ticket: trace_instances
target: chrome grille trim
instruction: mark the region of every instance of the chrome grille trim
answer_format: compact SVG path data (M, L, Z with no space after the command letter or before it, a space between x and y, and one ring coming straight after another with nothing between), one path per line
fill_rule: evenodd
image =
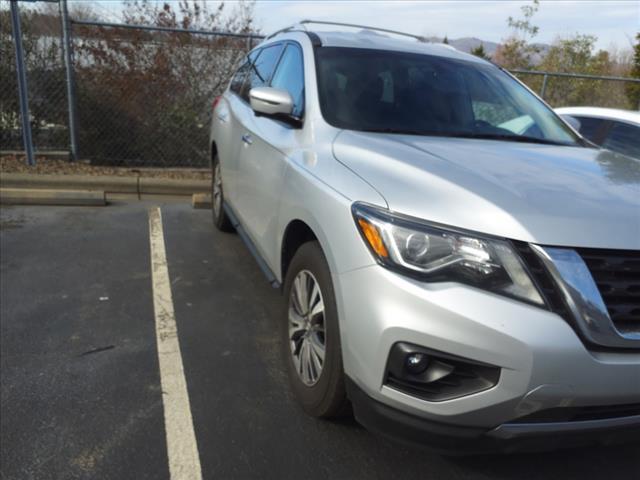
M640 333L640 251L621 250L589 249L580 248L576 249L587 265L605 303L610 317L618 331L625 333Z
M532 250L537 254L559 287L577 327L584 338L590 343L606 347L619 348L640 348L640 332L622 332L617 329L609 314L606 305L595 281L586 263L576 250L566 248L544 247L537 245L531 245Z

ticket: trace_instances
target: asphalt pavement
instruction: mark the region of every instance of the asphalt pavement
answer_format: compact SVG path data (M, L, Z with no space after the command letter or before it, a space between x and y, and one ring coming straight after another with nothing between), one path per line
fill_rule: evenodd
M640 447L633 445L529 454L452 458L421 450L409 449L370 434L352 419L330 422L308 418L293 401L281 363L277 331L282 299L279 291L270 286L237 235L214 232L208 210L193 210L188 203L117 202L107 207L3 207L0 212L0 479L170 479L155 328L149 245L148 210L157 204L161 207L168 268L183 365L203 478L346 479L396 478L453 479L640 479Z

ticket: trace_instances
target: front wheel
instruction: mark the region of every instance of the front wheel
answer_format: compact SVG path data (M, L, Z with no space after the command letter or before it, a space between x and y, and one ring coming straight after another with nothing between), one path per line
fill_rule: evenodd
M346 397L337 311L330 271L323 252L317 242L309 242L302 245L295 254L287 271L284 288L285 298L285 310L282 321L282 338L284 358L293 392L305 411L312 416L326 418L341 416L347 411L348 402Z
M225 212L223 207L224 201L224 195L221 171L219 159L216 154L213 160L212 165L212 183L211 190L212 210L213 220L214 224L219 231L230 232L234 230L231 221Z

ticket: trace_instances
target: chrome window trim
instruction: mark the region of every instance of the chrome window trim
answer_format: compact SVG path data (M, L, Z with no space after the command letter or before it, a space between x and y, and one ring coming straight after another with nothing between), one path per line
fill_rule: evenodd
M589 269L582 258L575 250L568 248L542 247L538 245L531 244L532 250L538 255L558 286L581 334L591 343L607 347L622 348L640 348L640 333L623 333L617 330L609 315L608 311L597 286Z

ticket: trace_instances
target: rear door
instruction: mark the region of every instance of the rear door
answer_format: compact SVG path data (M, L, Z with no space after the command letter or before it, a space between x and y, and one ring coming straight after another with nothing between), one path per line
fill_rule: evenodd
M254 50L245 58L231 80L228 92L224 95L224 100L219 103L215 110L213 120L216 132L218 155L220 162L224 186L225 201L234 206L235 198L238 167L238 157L241 147L241 135L242 127L241 118L245 115L246 103L241 96L244 85L252 64L261 50Z
M277 247L276 234L278 209L285 176L287 155L302 144L301 126L269 117L250 114L246 119L242 152L239 159L238 204L239 214L247 232L272 271L277 271L276 256ZM283 46L284 50L277 64L277 68L266 85L286 90L290 93L294 102L293 116L301 120L304 114L304 89L303 56L301 47L296 42L287 42ZM251 86L260 86L253 82Z

